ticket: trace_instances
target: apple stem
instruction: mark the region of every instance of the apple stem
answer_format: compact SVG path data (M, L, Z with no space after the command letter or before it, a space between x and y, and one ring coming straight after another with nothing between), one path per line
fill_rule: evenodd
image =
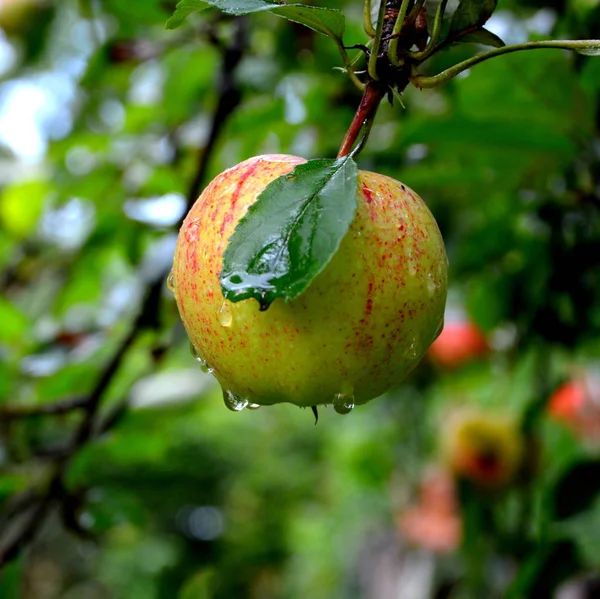
M370 80L366 84L360 104L341 145L337 157L340 158L344 157L351 153L361 132L364 131L363 136L353 153L353 157L358 154L364 145L377 111L378 107L386 92L384 87L375 81Z

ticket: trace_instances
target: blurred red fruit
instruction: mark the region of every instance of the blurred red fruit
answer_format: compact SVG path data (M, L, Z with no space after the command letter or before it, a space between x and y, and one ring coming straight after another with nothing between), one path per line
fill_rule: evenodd
M452 368L458 367L476 358L486 354L489 348L486 340L481 331L473 323L466 321L451 321L446 323L441 333L428 350L428 354L433 361L443 367Z
M550 398L547 409L550 416L568 427L578 437L587 442L600 442L600 379L586 373L579 376L559 386Z
M449 473L440 469L426 473L426 475L421 483L419 503L400 514L397 520L398 528L407 540L434 553L446 553L454 551L459 546L461 535L461 524L453 481Z
M454 411L444 422L441 443L443 457L451 472L458 478L471 481L482 488L499 488L514 482L523 465L525 442L517 421L509 414L502 412L494 412L473 407L468 407Z

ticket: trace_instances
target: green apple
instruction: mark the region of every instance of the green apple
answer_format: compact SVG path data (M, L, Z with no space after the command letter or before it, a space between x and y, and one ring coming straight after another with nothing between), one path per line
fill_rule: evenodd
M275 300L265 312L253 298L235 303L224 300L219 281L223 253L239 219L271 181L290 172L305 159L286 155L266 155L251 158L221 173L206 188L188 214L180 230L169 285L174 292L178 308L198 360L212 372L222 386L226 403L232 409L289 402L303 407L331 403L339 413L347 413L356 404L362 404L396 386L418 362L442 328L447 289L447 260L441 235L434 218L422 199L406 186L387 176L359 170L357 212L336 254L303 294L292 301Z

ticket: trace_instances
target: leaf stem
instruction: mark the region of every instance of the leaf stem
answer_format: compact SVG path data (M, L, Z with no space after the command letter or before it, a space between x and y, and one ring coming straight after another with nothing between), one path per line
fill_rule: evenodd
M579 41L565 40L548 40L544 41L537 41L502 47L487 51L470 58L451 67L434 76L426 76L420 75L414 68L409 80L418 88L432 88L444 84L462 72L484 61L501 55L519 51L551 48L571 50L577 51L583 54L589 54L600 53L600 40L583 40Z
M435 50L441 33L444 13L446 5L448 0L441 0L441 1L436 12L433 28L430 39L426 47L422 51L414 52L408 52L409 57L413 60L421 62L427 59Z
M358 78L354 70L353 65L353 61L351 61L341 41L336 39L336 42L344 63L344 70L348 75L355 86L362 91L365 86Z
M364 23L364 29L367 35L369 35L372 39L376 34L375 30L373 27L371 17L372 4L372 0L365 0L363 17Z
M341 158L351 153L362 130L363 132L363 137L360 141L353 156L357 154L363 148L379 105L385 94L385 89L374 81L370 81L366 84L360 104L341 145L337 157Z
M401 63L398 57L398 42L408 9L409 4L409 0L403 0L399 12L398 16L395 22L388 48L388 58L394 66L401 66Z
M377 61L379 53L381 49L381 45L385 18L386 0L381 0L375 33L375 36L372 51L369 58L368 69L369 77L375 81L380 80L377 71ZM403 0L403 3L409 1L407 0Z

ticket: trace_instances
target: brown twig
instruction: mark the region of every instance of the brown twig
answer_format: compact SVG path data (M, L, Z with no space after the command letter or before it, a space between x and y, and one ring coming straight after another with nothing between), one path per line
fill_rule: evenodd
M103 398L130 349L143 330L160 328L160 307L163 288L168 273L163 273L148 285L139 313L127 335L123 338L111 359L102 371L89 395L85 397L65 399L53 404L31 408L4 408L4 416L9 419L24 418L40 415L65 413L75 409L84 411L83 417L70 443L65 447L53 450L47 454L55 463L55 469L45 493L38 496L35 492L28 495L28 501L16 506L8 516L9 520L0 538L0 567L15 558L26 545L33 539L52 508L58 504L65 525L82 533L72 508L80 503L81 499L68 490L64 481L66 470L71 458L96 435L107 431L117 423L128 408L127 397L103 421L99 422L98 413ZM206 176L209 163L225 124L241 101L241 93L235 81L235 72L247 45L246 19L237 19L235 23L236 31L231 45L218 44L222 54L217 104L213 113L209 137L205 146L198 156L197 167L189 186L187 196L188 206L192 205Z
M30 406L17 406L5 405L0 408L0 420L6 421L11 420L24 419L47 415L61 415L84 408L87 404L89 399L87 396L76 397L63 399L56 402L42 405Z

